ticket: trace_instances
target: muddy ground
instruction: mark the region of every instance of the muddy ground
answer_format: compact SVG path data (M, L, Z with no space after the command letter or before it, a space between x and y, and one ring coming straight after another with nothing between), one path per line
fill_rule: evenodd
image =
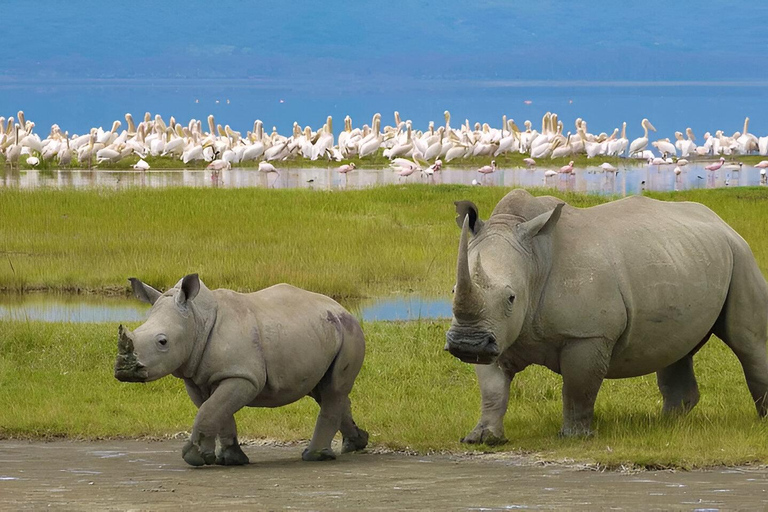
M425 455L366 453L341 455L335 462L303 463L300 457L302 446L247 445L243 449L252 461L249 466L191 468L181 459L182 440L150 441L125 440L89 442L68 441L34 442L8 440L0 442L0 510L42 509L83 510L179 510L182 506L192 510L342 510L420 510L607 509L626 510L681 509L685 510L742 509L758 510L768 508L768 468L745 467L686 472L602 472L577 464L544 464L529 458L506 454Z

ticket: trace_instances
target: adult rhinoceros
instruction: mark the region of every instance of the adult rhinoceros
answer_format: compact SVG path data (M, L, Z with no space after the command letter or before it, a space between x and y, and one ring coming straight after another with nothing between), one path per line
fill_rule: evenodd
M365 344L362 330L354 317L333 299L282 283L254 293L243 294L223 289L211 291L199 279L197 273L186 276L164 294L134 278L130 279L135 297L153 305L146 322L132 332L120 326L115 376L119 381L148 382L170 374L183 379L189 396L198 408L191 436L182 451L185 462L197 466L207 464L236 465L249 463L238 442L234 414L243 407L275 407L291 403L309 394L321 405L311 444L303 453L303 460L324 460L336 458L330 444L337 431L342 430L344 452L358 450L367 446L368 434L357 427L351 415L349 395L364 358ZM215 451L217 436L220 450Z
M474 204L468 201L457 202L457 222L461 228L452 324L447 334L446 350L466 363L475 363L481 391L481 417L476 427L462 440L469 443L504 443L503 417L507 408L512 377L531 363L545 366L563 376L563 436L590 434L595 400L603 379L632 377L656 372L665 412L684 411L696 406L699 396L691 358L714 333L734 351L742 366L760 417L768 413L768 358L765 351L768 334L768 288L747 243L717 215L702 204L663 202L644 197L632 197L585 209L574 208L552 197L535 198L524 190L513 190L500 201L487 221L482 221Z

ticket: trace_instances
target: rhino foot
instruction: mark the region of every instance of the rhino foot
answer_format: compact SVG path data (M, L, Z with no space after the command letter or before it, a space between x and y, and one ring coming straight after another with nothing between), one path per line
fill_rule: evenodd
M194 466L213 465L216 461L216 456L214 452L201 452L199 446L189 441L187 441L182 450L183 459L190 465Z
M242 450L239 444L236 443L221 450L221 452L216 456L215 464L220 465L228 466L241 465L245 465L249 464L249 459L247 456Z
M308 448L303 451L302 458L305 461L318 461L335 460L336 456L334 452L329 448L325 448L321 450L310 451Z
M342 453L344 453L361 450L367 446L369 438L369 434L363 429L357 428L357 435L352 437L345 437L343 440Z
M494 446L506 444L509 441L502 435L497 435L487 428L478 426L460 441L463 443L470 444L484 444L490 446Z

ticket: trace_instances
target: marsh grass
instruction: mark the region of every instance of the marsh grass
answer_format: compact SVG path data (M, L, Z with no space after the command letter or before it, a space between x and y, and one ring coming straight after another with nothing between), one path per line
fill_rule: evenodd
M428 294L448 294L452 285L458 235L453 202L460 199L473 199L486 217L507 190L501 188L481 187L408 185L342 192L299 190L233 189L91 190L0 190L0 289L12 291L36 290L125 293L128 277L134 276L163 289L171 286L186 273L198 272L208 286L253 291L283 281L342 299L416 290ZM597 196L573 195L565 196L572 204L587 206L605 201Z
M530 367L515 378L505 424L509 444L499 448L479 447L483 450L533 452L543 459L591 461L611 467L627 464L653 468L670 467L690 468L722 464L768 463L768 421L759 421L745 384L743 374L733 353L714 337L694 359L702 397L696 409L688 416L669 418L660 415L661 401L653 375L640 378L606 381L597 400L596 413L597 436L589 439L560 439L556 436L561 424L561 378L542 367ZM0 437L65 437L164 436L190 430L195 412L181 381L170 376L149 384L119 383L112 375L116 346L116 324L61 324L0 322ZM370 432L373 446L422 451L463 451L471 449L457 441L473 427L479 416L479 394L472 366L460 362L442 350L447 322L421 322L401 323L378 322L363 324L367 339L367 357L352 394L353 412L358 424ZM236 414L241 437L299 440L310 438L318 408L312 400L306 398L294 404L276 409L245 409Z

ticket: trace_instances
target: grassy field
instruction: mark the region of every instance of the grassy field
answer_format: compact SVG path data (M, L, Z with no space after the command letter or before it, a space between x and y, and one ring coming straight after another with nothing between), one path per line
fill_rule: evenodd
M485 218L507 189L493 187L407 185L339 192L303 190L231 189L79 190L0 190L0 289L10 291L47 290L126 294L128 277L135 276L157 287L170 287L185 273L198 272L208 286L252 290L283 281L339 298L352 298L415 290L425 294L447 294L453 284L458 233L453 202L460 199L474 200ZM764 274L768 275L768 236L764 228L768 212L768 188L739 188L650 195L669 200L693 200L707 204L731 224L751 245ZM571 204L582 208L609 200L595 195L557 194Z
M425 293L448 293L452 285L458 236L453 200L474 199L487 216L506 190L492 187L437 187L410 185L344 192L251 189L229 190L176 189L111 191L41 190L35 192L0 189L0 289L19 291L27 290L90 291L101 293L125 293L128 277L135 276L158 287L170 287L184 274L197 271L208 286L253 290L284 281L339 298L360 297L413 290ZM567 199L577 205L594 205L604 200L595 196L571 195Z
M611 467L629 463L647 467L697 467L720 464L768 463L768 421L758 420L736 358L719 340L714 339L697 355L695 363L702 396L699 406L687 417L669 418L660 416L661 400L653 376L605 382L596 406L597 435L590 439L561 440L556 436L561 423L560 377L540 367L531 367L515 378L505 425L510 444L493 450L535 452L547 460L590 460ZM150 384L122 384L111 376L116 350L116 324L84 324L0 323L0 437L47 437L162 436L190 430L195 412L181 381L170 376ZM473 427L478 418L479 396L473 368L442 352L448 322L377 323L363 324L367 337L367 357L351 398L357 423L370 432L373 446L398 449L463 451L469 449L457 441ZM312 400L307 399L280 409L244 409L236 415L242 438L309 439L318 409Z

